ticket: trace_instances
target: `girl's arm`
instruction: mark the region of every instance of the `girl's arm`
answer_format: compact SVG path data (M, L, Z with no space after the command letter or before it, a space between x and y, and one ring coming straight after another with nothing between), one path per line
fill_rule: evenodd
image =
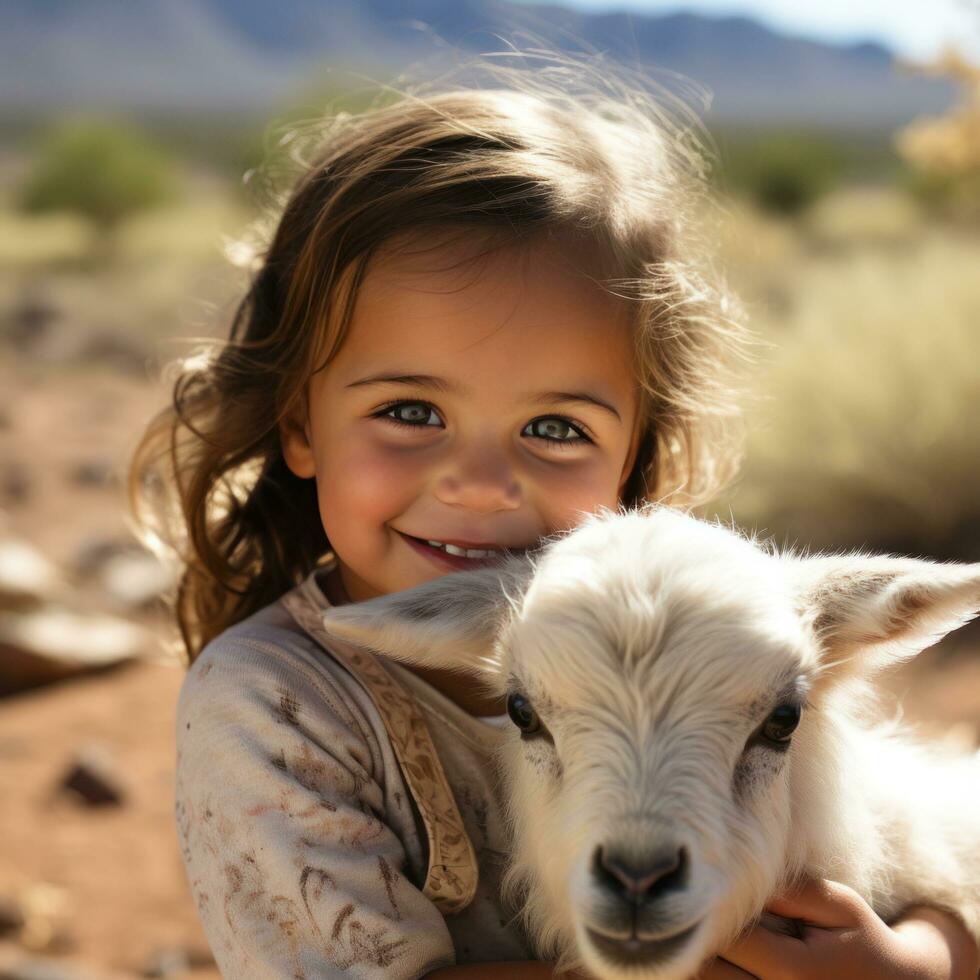
M980 974L980 950L976 942L959 919L946 912L928 907L912 909L893 927L894 931L906 937L910 946L921 948L935 965L948 964L947 972L938 972L937 976L955 978L963 977L971 980Z
M780 898L768 906L772 913L804 922L802 939L758 927L730 948L703 975L704 979L750 977L768 980L790 976L799 980L833 977L842 980L976 980L980 957L976 941L956 917L934 908L910 909L892 928L882 921L858 894L844 885L825 880L809 881L798 893Z

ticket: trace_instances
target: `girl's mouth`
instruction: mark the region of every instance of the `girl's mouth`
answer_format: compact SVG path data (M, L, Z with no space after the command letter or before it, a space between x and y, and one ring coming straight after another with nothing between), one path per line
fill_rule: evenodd
M483 557L467 557L463 555L451 554L442 547L436 547L423 540L398 531L397 533L415 550L442 568L453 570L463 570L481 567L495 563L505 556L503 549L498 553Z

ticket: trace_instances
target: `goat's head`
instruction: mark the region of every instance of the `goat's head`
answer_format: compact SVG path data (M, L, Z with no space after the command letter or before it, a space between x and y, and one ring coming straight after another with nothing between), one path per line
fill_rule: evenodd
M980 566L938 565L922 561L856 556L804 559L779 556L732 532L664 508L650 506L626 513L600 512L537 555L443 577L410 590L328 611L325 626L337 636L406 662L478 672L504 697L514 725L505 763L516 836L511 883L524 886L532 930L545 952L568 953L601 977L686 977L758 914L767 898L806 858L798 810L820 802L809 780L827 750L827 713L820 710L846 678L862 676L871 663L913 654L970 617L980 604Z

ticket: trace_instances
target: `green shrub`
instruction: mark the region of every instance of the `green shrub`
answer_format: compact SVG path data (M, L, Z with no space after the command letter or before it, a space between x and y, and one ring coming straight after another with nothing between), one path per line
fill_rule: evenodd
M61 122L45 135L39 148L34 166L21 190L20 205L27 212L67 211L82 215L104 234L111 233L123 219L137 211L167 202L174 196L174 171L170 159L135 130L123 123L99 118L81 118Z
M357 89L346 87L329 78L314 78L306 89L268 120L242 133L229 162L229 168L245 199L254 204L263 205L287 188L304 168L297 161L297 157L307 158L315 154L321 135L337 115L357 115L369 109L383 107L398 99L397 92L374 85Z
M723 184L731 191L747 193L758 205L770 212L787 215L798 215L839 182L843 167L841 152L832 140L813 134L787 132L760 133L754 138L748 137L722 147L720 162Z
M975 222L980 216L980 172L954 175L924 170L910 170L902 175L900 185L913 200L930 214L941 219L964 219Z

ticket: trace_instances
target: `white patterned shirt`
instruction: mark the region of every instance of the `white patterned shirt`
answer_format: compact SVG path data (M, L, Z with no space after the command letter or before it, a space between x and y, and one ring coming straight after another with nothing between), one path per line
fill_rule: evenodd
M428 862L426 834L377 709L357 679L296 622L280 600L230 628L208 644L188 670L181 689L176 717L177 757L175 810L184 864L198 912L219 969L230 980L309 980L340 977L410 980L451 964L533 959L523 927L500 897L500 878L510 845L493 759L502 732L499 719L475 719L419 677L389 660L384 667L412 693L420 706L476 854L480 875L475 900L463 912L445 919L421 890ZM327 608L320 579L329 569L321 566L301 587Z

